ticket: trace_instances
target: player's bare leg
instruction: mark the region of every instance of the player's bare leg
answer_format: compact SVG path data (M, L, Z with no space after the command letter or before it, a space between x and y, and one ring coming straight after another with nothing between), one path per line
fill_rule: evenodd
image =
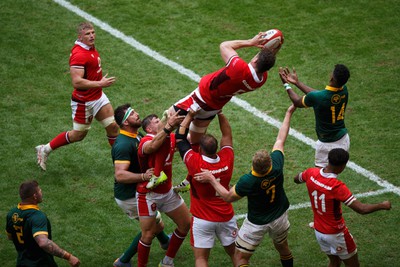
M101 108L96 115L96 120L97 120L102 124L106 131L107 135L110 145L112 145L118 135L119 131L119 127L115 121L114 120L114 112L111 104L109 103L108 103Z
M338 256L332 255L327 255L329 259L329 262L328 267L338 267L340 266L342 261L341 260ZM347 265L345 266L349 266L351 265Z
M236 249L235 251L234 260L234 266L245 266L249 264L250 259L252 255L253 254L247 253L245 253L240 251Z
M88 131L82 131L74 130L70 130L68 133L68 135L70 143L78 142L83 140L87 135Z
M343 261L346 267L348 266L349 267L359 267L360 265L358 258L358 254L356 254L351 257L351 258L344 260Z
M87 134L87 131L83 131L71 130L70 131L61 133L51 140L49 143L45 144L39 145L35 147L37 155L37 163L41 169L45 171L46 169L46 164L49 154L54 150L62 146L67 145L71 143L80 141L84 139Z
M186 236L190 229L190 214L188 209L185 203L184 203L174 210L165 214L172 219L177 226L173 233L171 237L169 246L164 258L160 263L159 266L173 266L173 261L176 255Z
M289 248L288 242L287 239L286 240L279 244L274 242L273 243L277 251L279 252L282 265L283 266L293 266L293 257Z
M193 246L193 250L195 258L195 266L198 267L208 267L208 261L211 249L207 248L194 248Z
M148 262L152 241L157 231L156 218L157 217L140 217L139 221L142 233L142 235L138 244L138 266L146 266Z
M235 247L235 245L234 241L231 245L227 246L224 247L225 252L229 255L233 264L234 264Z

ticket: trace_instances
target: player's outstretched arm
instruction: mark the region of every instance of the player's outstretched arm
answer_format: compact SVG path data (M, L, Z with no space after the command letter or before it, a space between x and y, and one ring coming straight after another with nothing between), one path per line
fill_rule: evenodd
M80 260L76 257L64 250L59 247L56 243L49 239L47 235L43 234L38 234L40 235L34 236L35 240L41 249L42 249L46 252L54 256L65 259L69 262L70 266L76 267L80 266Z
M279 70L279 75L283 84L283 86L287 93L290 99L296 108L297 107L301 108L305 107L303 103L303 97L299 96L293 89L289 83L289 80L294 81L294 79L291 79L288 74L287 68L284 68L280 67Z
M224 114L220 113L218 114L219 124L222 135L220 143L220 147L222 148L224 146L233 146L233 142L232 133L231 127L228 120Z
M187 136L189 131L189 127L191 122L192 121L195 114L192 110L190 110L176 131L176 145L178 149L182 159L183 159L186 152L190 150L191 148L190 142L188 141Z
M312 91L314 91L316 90L308 86L301 82L298 78L297 72L296 71L294 67L291 72L288 67L284 67L286 68L280 68L279 73L281 77L282 81L284 80L282 78L284 77L286 81L285 82L293 84L297 87L304 93L306 94Z
M372 204L365 204L359 201L360 200L355 200L349 207L358 213L363 215L371 213L376 211L383 210L390 210L391 208L391 203L388 201L384 201L380 203Z
M288 135L290 127L290 121L293 113L296 109L296 107L292 104L287 110L282 125L279 130L276 140L276 141L273 147L273 150L279 150L283 152L284 150L284 145Z
M229 191L223 186L219 183L213 174L209 171L205 171L200 173L195 174L194 179L199 182L202 183L210 183L223 200L227 202L233 202L240 199L241 197L236 194L233 186Z
M305 182L303 181L302 181L301 177L301 173L297 174L294 178L294 182L297 184L300 184Z
M174 130L176 126L178 126L183 120L185 116L177 114L179 113L177 112L174 113L169 115L165 126L164 127L161 122L160 125L163 126L158 132L151 141L146 142L143 146L143 150L144 154L151 154L157 151L161 146L166 139L170 132Z
M252 38L247 40L237 40L225 41L220 44L220 53L222 58L226 64L227 64L231 57L237 55L237 54L236 50L241 48L254 46L255 47L261 48L263 47L262 43L266 41L263 38L263 32L260 32Z

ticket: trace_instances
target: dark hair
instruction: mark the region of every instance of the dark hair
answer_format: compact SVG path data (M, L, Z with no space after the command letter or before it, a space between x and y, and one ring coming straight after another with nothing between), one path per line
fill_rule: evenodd
M265 47L259 52L258 57L258 59L256 64L257 72L265 72L269 70L274 66L276 58L275 54L269 48Z
M204 154L208 155L212 155L216 154L218 147L218 142L215 137L209 134L205 134L201 137L200 142L200 147L204 153Z
M341 87L346 84L349 78L350 78L350 74L349 70L345 65L341 64L336 64L333 73L333 78L336 83L337 87Z
M333 148L328 154L328 160L330 165L334 166L338 166L338 167L346 165L349 159L349 153L345 150L341 148Z
M142 126L143 130L147 132L146 129L151 122L151 120L155 119L153 118L158 118L158 116L154 114L151 114L147 116L142 120Z
M122 105L116 108L114 112L114 118L116 122L119 126L121 126L123 118L127 109L132 106L128 103L123 105Z
M39 185L37 181L35 180L29 180L31 181L27 181L21 184L19 189L19 193L21 200L24 200L29 198L33 196L37 191L37 189Z

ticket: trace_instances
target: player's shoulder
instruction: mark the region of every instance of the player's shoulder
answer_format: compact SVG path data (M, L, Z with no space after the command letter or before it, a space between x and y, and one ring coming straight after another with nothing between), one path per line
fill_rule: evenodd
M236 54L234 55L232 55L228 61L226 65L229 66L238 66L238 64L243 65L247 65L248 63L238 55Z
M142 144L146 142L150 141L155 137L152 135L146 134L148 135L146 135L140 139L140 143Z
M320 169L316 167L312 167L307 169L302 172L302 176L303 180L306 179L307 179L312 176L315 177L319 176Z

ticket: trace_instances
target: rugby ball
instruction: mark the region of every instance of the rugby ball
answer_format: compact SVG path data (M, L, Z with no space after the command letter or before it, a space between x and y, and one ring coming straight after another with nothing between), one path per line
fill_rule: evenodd
M264 47L269 47L267 48L273 49L279 47L284 41L284 37L281 31L277 29L272 29L267 31L266 31L262 37L265 41L264 44L263 42Z

